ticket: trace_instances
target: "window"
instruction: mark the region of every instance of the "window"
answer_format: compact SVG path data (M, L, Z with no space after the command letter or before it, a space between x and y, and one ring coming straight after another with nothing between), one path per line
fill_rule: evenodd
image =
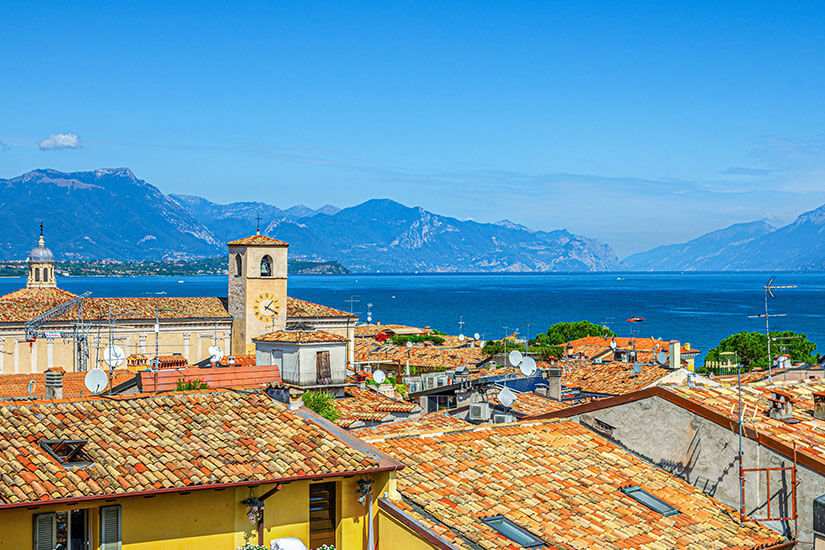
M35 281L38 282L40 281L40 270L39 268L35 268L34 270L35 274Z
M63 466L66 468L88 466L92 464L92 459L82 450L87 442L86 440L44 440L40 442L40 446Z
M110 506L105 506L100 508L100 519L99 523L100 527L100 550L120 550L122 542L121 513L121 509L120 505L114 505Z
M666 517L676 515L680 512L677 509L637 486L622 488L621 492L654 511L659 513Z
M52 550L56 548L68 550L87 550L91 542L88 510L81 509L53 513L39 514L34 516L34 550Z
M272 276L272 260L270 256L267 255L262 258L261 263L260 275L264 277L268 277Z
M322 545L335 545L337 521L336 510L336 486L334 482L311 484L309 490L310 534L310 548L317 548Z
M480 520L488 525L502 535L519 545L525 548L542 548L546 546L546 543L531 533L517 525L503 516L496 516Z
M242 257L239 253L235 257L236 270L235 268L236 273L235 273L238 277L242 276Z
M320 351L316 353L316 378L317 384L328 384L332 383L330 364L330 351Z

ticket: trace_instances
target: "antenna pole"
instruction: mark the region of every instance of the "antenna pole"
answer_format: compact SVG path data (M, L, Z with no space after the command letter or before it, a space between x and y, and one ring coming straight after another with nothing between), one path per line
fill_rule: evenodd
M160 333L159 326L159 310L156 305L156 320L154 328L155 334L155 349L156 353L155 362L156 363L155 368L158 369L159 367L159 331Z
M765 319L766 323L767 354L769 376L769 380L772 381L772 367L771 342L769 330L768 300L768 295L770 288L770 282L769 285L765 287L764 294Z
M738 458L740 478L740 493L739 497L740 503L740 516L739 520L740 526L742 525L744 512L744 493L745 489L744 482L743 461L742 440L742 405L741 382L741 363L738 359L738 354L734 351L737 363L738 404Z

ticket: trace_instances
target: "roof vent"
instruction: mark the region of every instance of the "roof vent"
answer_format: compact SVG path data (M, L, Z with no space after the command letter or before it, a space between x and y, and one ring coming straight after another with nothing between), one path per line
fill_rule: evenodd
M88 466L92 464L92 459L82 450L88 440L69 440L63 439L59 440L41 440L39 445L65 468Z
M63 370L51 369L45 372L45 398L48 400L63 399Z
M792 402L792 398L788 393L778 390L773 390L769 399L771 406L769 412L769 416L774 419L783 421L793 419Z

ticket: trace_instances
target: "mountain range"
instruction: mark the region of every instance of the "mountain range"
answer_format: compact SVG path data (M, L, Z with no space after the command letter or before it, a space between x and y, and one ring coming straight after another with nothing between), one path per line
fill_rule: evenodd
M285 210L263 202L218 204L196 196L166 195L125 168L66 173L50 170L36 170L11 179L0 179L0 205L6 215L0 226L0 259L23 259L36 242L35 226L45 220L47 244L59 259L161 260L211 257L225 254L225 242L254 232L260 222L261 232L290 243L290 258L312 260L337 260L353 271L374 272L441 271L595 271L617 269L621 264L610 246L560 229L548 232L531 230L505 220L495 224L462 221L384 199L376 199L342 210L329 205L316 210L300 205Z
M778 228L763 220L737 224L709 233L687 242L657 247L648 251L632 255L624 259L623 264L629 269L659 271L754 271L825 270L825 205L802 214L792 223Z

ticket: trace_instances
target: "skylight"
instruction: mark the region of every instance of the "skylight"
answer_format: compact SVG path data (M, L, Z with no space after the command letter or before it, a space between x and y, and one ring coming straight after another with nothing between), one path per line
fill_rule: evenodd
M677 509L637 486L633 486L620 489L622 493L632 498L641 504L667 517L679 514Z
M87 466L92 464L92 459L82 450L88 440L67 440L42 440L39 445L54 458L64 467L83 466Z
M503 516L500 515L480 520L502 535L523 547L529 549L546 547L546 543L529 532L522 528Z

